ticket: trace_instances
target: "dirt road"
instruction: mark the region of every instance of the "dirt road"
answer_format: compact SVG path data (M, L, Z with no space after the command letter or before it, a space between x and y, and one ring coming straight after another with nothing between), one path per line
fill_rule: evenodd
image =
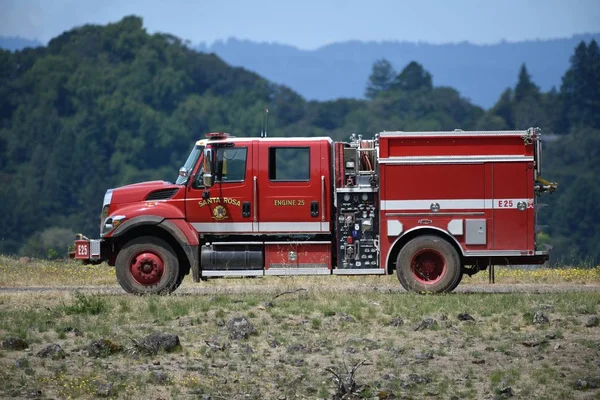
M231 280L226 284L221 284L217 282L193 284L186 285L178 289L173 295L178 296L228 294L261 293L278 293L284 290L293 290L301 288L308 290L328 291L348 293L407 293L400 285L382 284L365 284L354 282L336 282L332 285L317 284L310 282L305 282L301 284L279 280L258 285L245 285L245 280L237 280L238 284L231 284ZM465 284L455 289L454 293L548 293L600 291L600 284L594 284L583 285L578 284ZM120 287L116 286L68 286L0 287L0 294L23 293L81 292L92 294L112 294L117 295L126 294Z

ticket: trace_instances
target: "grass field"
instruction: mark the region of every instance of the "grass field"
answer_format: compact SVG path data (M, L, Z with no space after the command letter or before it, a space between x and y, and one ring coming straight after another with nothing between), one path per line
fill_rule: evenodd
M344 387L353 393L344 398L390 399L395 398L536 398L600 398L600 328L595 318L600 314L600 291L587 291L551 293L456 293L438 296L380 292L374 288L399 286L394 277L311 277L214 280L197 284L185 282L184 287L200 288L196 293L161 297L139 297L120 294L92 294L66 290L54 292L0 292L0 339L21 338L27 347L21 350L0 349L0 398L131 398L156 399L179 398L243 399L340 398ZM105 265L85 267L69 262L32 262L24 264L14 259L0 257L0 287L114 287L114 271ZM502 283L580 287L600 283L600 268L522 271L498 269L495 278ZM156 331L178 335L182 346L171 353L139 346L142 338ZM231 319L245 316L256 332L241 340L230 337ZM56 343L64 350L46 358L38 357L39 350ZM484 286L487 274L464 279L462 285ZM475 320L458 320L461 313L469 313ZM90 347L90 342L106 339L100 347ZM344 381L345 386L335 381L334 372ZM349 370L358 365L352 380Z
M61 286L65 287L90 285L99 286L116 286L115 269L104 264L98 265L85 265L73 260L48 261L44 260L36 260L24 263L15 258L0 256L0 287ZM496 267L496 279L497 283L512 284L600 284L600 266L593 268L580 268L568 267L552 269L545 268L528 270L505 267ZM314 284L330 285L334 281L338 283L346 281L367 285L372 284L399 286L395 275L385 276L331 277L286 277L287 282ZM489 279L485 270L471 277L465 276L462 281L463 285L476 284L487 284ZM245 280L243 285L270 285L275 284L269 280L277 282L278 278ZM237 286L241 284L238 279L210 280L208 286L216 282L216 286ZM188 276L184 282L184 286L197 286Z

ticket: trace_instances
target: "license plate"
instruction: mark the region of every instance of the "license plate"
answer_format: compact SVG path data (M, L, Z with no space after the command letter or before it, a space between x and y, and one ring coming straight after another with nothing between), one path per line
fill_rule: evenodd
M89 259L90 257L90 242L86 240L79 240L75 241L75 258L78 259Z

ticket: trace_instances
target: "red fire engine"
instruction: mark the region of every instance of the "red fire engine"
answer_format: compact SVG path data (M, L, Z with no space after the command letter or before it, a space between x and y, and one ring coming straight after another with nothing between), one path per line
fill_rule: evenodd
M555 190L557 185L541 179L541 136L538 127L520 131L382 132L369 141L352 135L350 142L334 142L328 137L298 138L236 138L224 133L214 133L197 142L179 174L178 182L152 181L107 190L102 209L100 239L92 240L80 235L75 243L75 257L93 262L105 261L116 268L117 280L126 292L139 294L173 292L190 271L195 282L214 277L280 275L330 275L391 274L395 271L402 286L410 291L440 293L452 291L459 283L463 274L472 274L497 264L535 264L547 261L549 253L535 249L536 198L540 193Z

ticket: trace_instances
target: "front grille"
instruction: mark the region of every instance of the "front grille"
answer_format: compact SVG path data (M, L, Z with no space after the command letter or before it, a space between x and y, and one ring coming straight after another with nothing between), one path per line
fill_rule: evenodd
M175 195L178 190L178 188L171 188L169 189L164 189L152 192L146 197L145 201L162 200L166 200L171 198Z

